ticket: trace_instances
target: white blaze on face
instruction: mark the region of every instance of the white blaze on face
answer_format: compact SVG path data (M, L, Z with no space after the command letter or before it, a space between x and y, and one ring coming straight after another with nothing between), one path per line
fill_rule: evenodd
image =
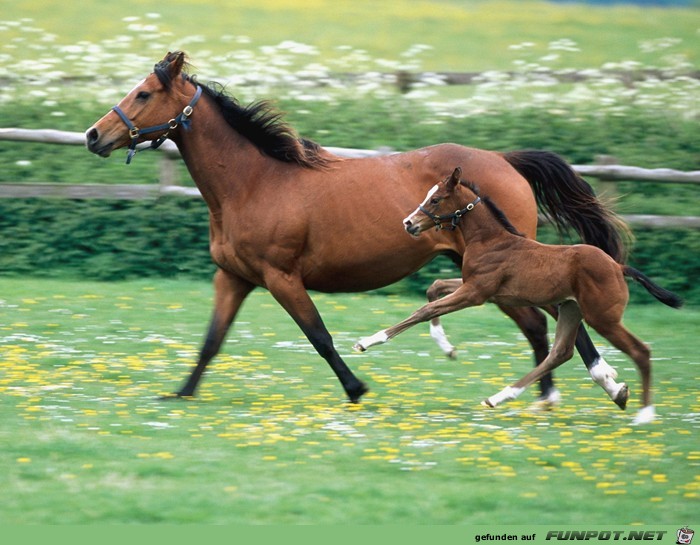
M425 205L429 202L433 195L437 192L439 188L438 183L429 190L423 202L408 216L404 220L404 224L407 222L412 221L412 218L420 211L420 207Z

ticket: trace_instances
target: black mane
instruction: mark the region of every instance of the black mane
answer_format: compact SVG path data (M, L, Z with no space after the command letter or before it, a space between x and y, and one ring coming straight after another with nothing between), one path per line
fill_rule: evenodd
M483 202L496 220L510 233L521 237L525 237L525 235L516 229L514 225L510 221L506 215L489 197L481 196L476 185L471 182L463 180L459 180L461 185L471 190L475 195L480 197Z
M298 137L296 133L283 119L283 114L275 109L269 101L258 101L246 106L241 106L235 98L227 94L223 86L217 83L203 84L199 83L194 76L188 75L184 70L189 66L185 64L182 75L185 79L202 87L203 94L209 97L219 108L223 117L230 126L253 144L263 153L278 160L289 163L296 163L307 168L320 168L325 166L331 161L321 154L321 147L314 142ZM154 66L154 73L166 88L171 88L172 78L165 59Z

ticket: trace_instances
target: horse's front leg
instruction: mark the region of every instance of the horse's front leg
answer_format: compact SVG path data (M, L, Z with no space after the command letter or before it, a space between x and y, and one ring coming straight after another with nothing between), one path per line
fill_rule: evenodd
M265 276L266 286L273 296L296 322L316 350L328 363L340 381L350 401L356 403L368 390L367 386L355 376L342 359L335 348L331 337L317 309L305 288L301 278L276 271Z
M486 301L486 297L470 283L462 283L454 292L440 299L428 303L417 310L404 320L389 328L380 331L370 336L361 339L353 346L356 351L364 351L372 346L384 343L417 324L436 318L445 314L457 311L468 307L481 305Z
M179 397L189 397L193 396L205 370L208 364L219 351L227 333L243 301L255 286L240 278L219 268L214 277L214 309L206 338L200 351L198 361L186 382L174 396Z

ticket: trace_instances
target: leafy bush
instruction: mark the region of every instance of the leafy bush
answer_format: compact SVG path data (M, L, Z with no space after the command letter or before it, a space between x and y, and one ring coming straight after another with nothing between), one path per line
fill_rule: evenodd
M0 200L0 267L4 275L64 276L107 281L148 277L178 277L210 279L215 269L208 252L208 214L206 206L202 200L170 197L148 201L80 201L56 199L26 199ZM690 303L700 304L700 287L695 280L700 277L700 231L689 229L638 229L630 263L639 268L666 288L676 291ZM460 275L455 266L445 258L438 258L418 272L393 286L382 289L386 293L423 293L434 279ZM647 303L653 301L643 288L631 287L632 301ZM540 240L553 243L560 242L559 236L547 227L540 232Z
M208 211L203 201L183 198L168 198L149 201L83 201L56 199L26 199L0 200L0 232L4 233L0 241L0 270L12 275L67 276L101 280L111 280L159 276L168 277L183 276L209 279L215 270L208 253Z

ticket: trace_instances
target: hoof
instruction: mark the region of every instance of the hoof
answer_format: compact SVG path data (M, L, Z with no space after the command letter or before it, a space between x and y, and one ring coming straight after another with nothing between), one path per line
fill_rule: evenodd
M624 383L622 383L621 387L618 393L614 399L615 404L623 410L625 410L629 396L629 390L628 386Z
M553 388L548 393L537 398L537 400L530 405L529 410L534 412L551 411L561 402L561 395L558 389Z
M457 359L457 351L454 349L445 354L449 357L448 358L453 360Z
M161 396L157 399L166 401L173 400L193 400L195 396L191 395L185 395L176 391L175 393L170 393Z
M647 424L653 422L656 418L656 414L655 409L653 405L648 405L639 410L632 423L634 425L640 425Z
M360 381L358 385L346 391L350 402L354 404L359 402L360 398L370 390L364 383Z
M487 407L490 408L495 408L495 404L494 406L488 398L481 402L481 406Z
M531 412L548 412L554 410L558 404L549 400L545 398L540 398L535 401L529 405L528 410Z

